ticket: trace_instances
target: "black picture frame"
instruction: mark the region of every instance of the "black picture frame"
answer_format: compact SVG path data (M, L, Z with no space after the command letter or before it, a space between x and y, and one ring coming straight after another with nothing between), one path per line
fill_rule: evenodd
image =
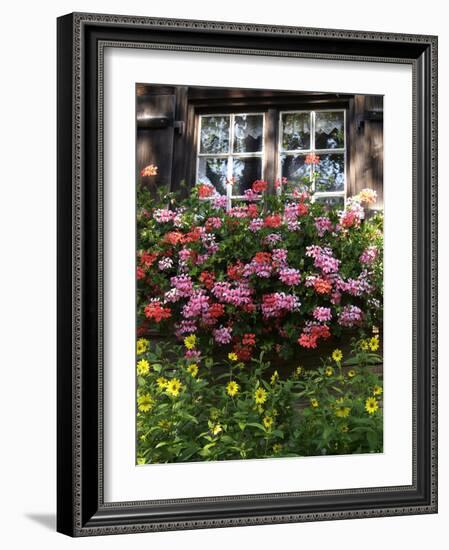
M216 22L80 13L59 17L57 22L58 36L57 78L58 82L58 228L58 402L57 531L72 536L80 536L277 523L429 513L437 512L437 127L437 36L428 36ZM279 56L299 56L311 58L403 63L411 65L413 71L413 396L413 483L409 486L381 487L341 490L169 500L133 502L105 503L103 497L102 458L103 395L102 360L102 238L102 124L101 113L103 64L102 55L104 44L113 44L120 47L146 47L151 43L167 49L194 50Z

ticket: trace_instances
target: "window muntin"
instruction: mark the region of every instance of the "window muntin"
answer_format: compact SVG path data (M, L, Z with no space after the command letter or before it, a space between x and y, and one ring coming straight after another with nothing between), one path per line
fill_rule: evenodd
M287 178L288 182L287 192L299 187L303 178L309 179L315 200L329 204L344 204L346 196L346 111L342 109L322 109L318 110L296 110L279 112L279 140L277 146L278 178ZM233 200L244 198L244 193L256 179L263 179L265 128L265 113L245 113L207 114L199 116L196 181L210 183L222 194L228 196L228 208ZM310 154L318 155L320 159L319 164L306 164L306 157Z
M233 198L242 198L246 189L249 189L254 181L263 178L264 142L264 113L234 113L230 114L199 115L199 131L196 175L198 182L211 183L222 194L227 195L230 203Z
M281 111L279 119L279 177L288 179L288 191L300 185L301 179L305 177L309 179L316 200L330 204L344 204L346 193L346 113L344 109L330 109L328 110L300 111ZM316 164L306 164L306 158L310 153L319 156L320 161Z

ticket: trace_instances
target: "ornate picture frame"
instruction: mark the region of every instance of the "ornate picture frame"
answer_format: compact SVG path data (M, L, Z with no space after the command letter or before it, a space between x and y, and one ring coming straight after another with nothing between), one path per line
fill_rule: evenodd
M437 513L437 37L431 36L381 33L113 15L75 13L58 18L58 418L58 473L57 531L72 536L81 536L356 518L431 513ZM412 148L413 214L413 275L412 424L412 481L411 485L274 493L266 492L261 485L260 494L255 494L155 500L150 493L144 501L106 502L104 498L104 365L103 346L104 276L103 253L104 235L103 138L104 49L109 47L142 49L152 47L160 50L280 57L405 64L412 67L413 144Z

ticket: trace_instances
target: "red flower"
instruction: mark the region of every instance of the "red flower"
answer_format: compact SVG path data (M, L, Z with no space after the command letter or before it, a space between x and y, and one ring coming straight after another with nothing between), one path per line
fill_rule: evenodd
M297 211L299 216L307 215L309 209L309 205L308 204L300 203L297 206Z
M271 254L266 252L259 252L254 256L253 261L258 264L269 264L271 261Z
M167 232L163 239L163 241L172 245L175 245L181 242L182 242L183 236L182 232L176 231Z
M318 294L329 294L332 289L332 286L330 282L324 279L318 278L314 281L313 285L315 290Z
M239 344L236 344L233 349L233 350L237 355L239 361L241 361L245 362L250 360L252 355L252 349L251 347L243 346Z
M310 153L306 156L305 163L311 165L309 164L317 165L320 161L320 157L314 153Z
M242 310L248 313L254 313L256 310L256 306L254 303L250 302L251 303L243 304L242 306Z
M201 283L205 284L204 285L207 289L211 289L215 281L215 275L212 273L207 271L203 271L200 275L199 279Z
M144 310L145 316L149 319L154 319L157 323L164 319L167 319L171 317L171 312L170 308L162 306L159 300L151 302L146 306Z
M243 270L244 266L242 262L238 261L237 262L237 263L233 265L228 266L227 270L227 274L230 279L233 280L239 280L242 278L243 274Z
M282 221L281 215L277 214L273 214L275 215L267 216L264 221L264 226L267 227L272 228L276 228L280 226Z
M183 236L182 241L184 243L196 242L200 239L201 235L201 229L198 227L193 227L190 232L189 232Z
M214 188L211 186L203 184L199 184L201 185L198 185L198 194L199 198L207 198L211 196L214 192Z
M310 334L306 334L304 333L299 337L298 342L302 347L309 348L316 348L317 346L317 338Z
M254 218L258 217L259 214L257 205L255 204L250 204L247 209L247 214L249 218Z
M147 252L143 251L141 255L140 260L141 266L147 268L151 267L154 262L157 258L157 254Z
M208 315L215 319L217 319L222 316L223 316L225 311L224 306L223 304L218 303L214 303L209 307L208 314Z
M137 266L137 272L136 274L137 280L141 280L145 278L145 272L142 267Z
M253 182L252 186L252 190L257 193L262 193L267 189L268 185L268 184L266 181L262 180L257 180Z
M242 340L242 344L245 346L254 346L256 343L255 334L251 333L246 333L245 335L244 333Z

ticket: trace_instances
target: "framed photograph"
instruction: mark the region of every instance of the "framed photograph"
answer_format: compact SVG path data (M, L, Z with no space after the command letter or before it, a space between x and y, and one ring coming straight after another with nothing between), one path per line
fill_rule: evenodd
M428 513L437 512L437 341L436 216L437 184L437 37L78 13L58 18L58 532L80 536Z

